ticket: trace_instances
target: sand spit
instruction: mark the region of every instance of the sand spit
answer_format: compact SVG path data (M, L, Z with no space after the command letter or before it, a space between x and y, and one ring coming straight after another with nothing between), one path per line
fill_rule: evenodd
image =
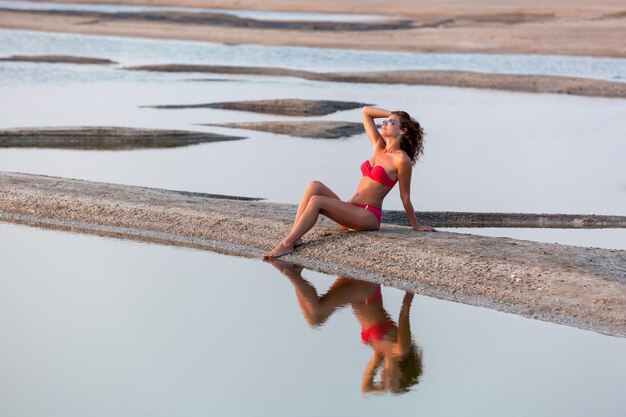
M262 75L271 76L292 77L310 79L316 80L324 74L331 74L329 73L319 73L315 72L274 67L235 66L221 65L178 64L162 64L160 65L148 65L124 67L121 70L140 71L167 72L181 73L179 72L194 73L229 74L238 75Z
M147 107L161 109L175 109L204 108L234 110L267 114L290 116L319 116L331 114L340 111L349 110L366 106L371 104L356 102L321 100L281 99L270 99L268 100L239 101L186 105L168 105L146 106Z
M296 77L317 81L358 83L423 85L446 86L466 88L492 89L519 92L544 93L553 93L614 98L626 98L626 83L584 78L557 76L483 73L464 71L432 70L411 70L376 72L356 72L324 73L268 67L251 67L169 64L167 65L153 65L126 67L122 69L129 70L167 72L187 72Z
M207 126L213 126L260 131L281 134L297 137L321 139L337 139L354 135L364 133L363 123L359 123L335 121L270 121L266 122L239 122L216 124L210 124Z
M44 63L56 63L85 64L106 65L117 64L117 62L108 59L63 55L13 55L8 57L0 57L0 61L11 62L21 62Z
M622 228L626 228L626 216L582 214L577 215L567 214L543 214L521 213L486 213L464 212L418 212L418 218L421 223L431 225L435 227L492 228L544 228L577 229ZM410 226L404 211L388 210L383 212L383 222L404 226Z
M282 20L258 19L235 16L231 14L212 11L202 12L188 11L99 12L95 11L72 10L0 9L0 10L28 14L87 18L97 22L110 20L115 21L153 22L157 21L161 23L201 25L217 27L224 27L269 30L326 31L380 31L452 27L474 26L488 24L513 25L527 23L541 23L555 20L555 13L509 12L489 14L485 13L452 15L446 16L424 16L418 13L413 15L408 19L398 19L398 14L384 15L379 8L373 12L380 17L379 21L366 22L296 20ZM610 14L600 18L615 18Z
M408 228L384 224L380 231L363 233L343 232L325 218L307 237L307 244L285 258L309 268L332 274L342 274L375 281L435 297L476 305L619 336L626 336L626 251L598 249L448 233L417 233ZM243 256L256 257L274 245L289 229L295 212L295 205L211 198L201 195L185 195L172 191L12 173L0 173L0 220L43 227L212 250Z
M1 9L0 11L36 15L88 18L95 23L110 21L125 21L133 23L144 22L158 22L163 24L186 25L199 25L211 27L241 28L265 30L281 30L323 32L345 31L349 32L372 31L380 31L404 29L409 29L413 27L413 22L406 20L397 20L382 22L349 22L311 21L259 20L220 13L198 12L151 11L139 12L103 12L76 10L27 10Z
M201 143L244 139L244 137L222 135L213 133L173 130L144 129L124 127L101 127L77 126L73 127L11 128L7 129L0 129L0 148L12 148L16 147L31 148L54 148L92 150L125 150L145 148L166 148L187 146Z

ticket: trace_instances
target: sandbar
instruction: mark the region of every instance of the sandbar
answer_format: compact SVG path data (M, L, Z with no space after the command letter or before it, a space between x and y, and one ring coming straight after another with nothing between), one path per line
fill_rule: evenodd
M385 224L376 232L346 232L325 217L306 237L306 244L285 259L322 272L370 280L425 295L517 314L528 317L577 327L626 338L626 251L581 247L451 233L418 233L406 227ZM215 251L239 256L256 257L271 248L290 228L296 209L294 205L223 198L195 193L184 195L176 191L4 172L0 176L0 220L19 224Z
M354 135L364 133L363 123L359 123L339 121L267 121L265 122L238 122L214 124L208 124L212 126L253 130L287 135L297 137L321 139L337 139Z
M48 127L0 129L0 148L47 148L93 150L125 150L147 148L166 148L188 146L202 143L245 139L240 136L229 136L206 132L157 129L145 129L125 127L77 126L69 127Z
M246 75L258 75L282 77L295 77L316 81L354 83L393 84L447 86L453 87L487 89L520 92L564 94L613 98L626 98L626 83L612 81L574 77L542 75L507 74L485 73L466 71L436 70L412 70L357 72L318 72L269 67L228 66L214 65L162 64L126 67L122 70L163 72L206 73Z
M197 12L159 11L124 12L106 12L75 10L13 10L13 12L19 14L54 16L77 17L89 19L90 24L96 24L102 20L115 21L126 21L134 23L141 22L152 22L157 21L163 24L183 25L187 24L217 27L256 29L267 29L280 30L333 32L338 31L354 31L358 32L403 29L408 29L415 26L410 20L396 20L385 22L342 22L320 21L261 20L250 18L240 17L222 13Z
M117 62L107 59L87 57L64 55L13 55L8 57L0 57L0 61L11 62L21 62L44 63L82 64L105 65L117 64Z
M147 107L161 109L191 109L204 108L234 110L267 114L290 116L319 116L331 114L340 111L355 109L372 104L365 103L344 101L322 100L284 99L268 99L264 100L256 100L210 103L183 105L166 105L144 106Z

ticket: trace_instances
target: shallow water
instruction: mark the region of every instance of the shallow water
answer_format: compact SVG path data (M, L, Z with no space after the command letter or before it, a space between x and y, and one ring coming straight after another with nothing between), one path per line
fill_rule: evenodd
M343 22L380 20L380 16L352 14L309 13L293 12L279 12L244 10L216 9L181 7L148 6L142 5L98 4L63 3L0 0L0 8L16 10L65 10L88 11L108 13L159 12L157 11L193 13L218 13L259 20L284 21L320 21Z
M115 60L126 66L137 65L174 63L274 67L327 72L332 71L375 71L415 69L446 70L462 70L493 73L532 74L574 76L626 82L626 58L600 58L548 55L427 53L369 51L356 51L340 49L300 47L282 47L247 45L231 45L191 41L157 40L103 36L22 31L0 29L0 56L19 54L62 54L91 56ZM0 81L5 76L0 72Z
M626 381L626 339L618 338L420 296L413 299L409 318L412 340L421 353L423 374L405 395L362 395L360 380L373 349L360 341L360 327L350 307L339 308L320 328L307 326L289 279L267 263L206 252L65 233L0 223L0 250L4 272L0 276L0 330L4 338L0 348L0 415L42 416L172 416L327 415L360 416L387 415L540 416L619 416L626 405L622 392ZM390 288L382 288L383 307L397 324L404 292ZM301 275L315 287L319 295L326 293L336 277L304 270Z

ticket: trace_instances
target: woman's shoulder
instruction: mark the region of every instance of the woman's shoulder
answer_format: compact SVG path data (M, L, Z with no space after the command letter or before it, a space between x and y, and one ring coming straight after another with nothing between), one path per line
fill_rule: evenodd
M401 167L403 168L412 166L412 162L409 156L404 151L400 150L401 151L394 152L392 155L392 159L395 165L400 168Z

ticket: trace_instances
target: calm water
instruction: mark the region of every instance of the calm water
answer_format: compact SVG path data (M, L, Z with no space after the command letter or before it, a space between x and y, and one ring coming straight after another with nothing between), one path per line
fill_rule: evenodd
M338 278L305 270L292 279L267 263L206 252L63 233L0 223L0 249L3 271L0 275L0 331L4 337L0 349L0 415L7 416L197 416L326 416L425 415L500 416L621 416L626 406L622 390L626 383L626 340L420 296L413 297L408 318L412 341L423 367L418 382L402 395L361 393L361 379L374 350L361 342L358 318L363 305L342 307L331 313L324 325L309 327L296 296L309 283L317 292L309 301L338 292L329 289ZM404 291L382 288L382 306L396 325L405 295Z
M62 34L9 30L0 30L0 56L16 54L64 54L92 56L111 59L126 65L173 63L279 67L317 71L353 71L417 69L463 70L493 73L536 74L575 76L626 82L626 59L541 55L422 53L413 53L370 51L355 51L325 48L281 47L246 45L230 45L188 41L155 40L101 36ZM5 77L0 71L0 79Z

